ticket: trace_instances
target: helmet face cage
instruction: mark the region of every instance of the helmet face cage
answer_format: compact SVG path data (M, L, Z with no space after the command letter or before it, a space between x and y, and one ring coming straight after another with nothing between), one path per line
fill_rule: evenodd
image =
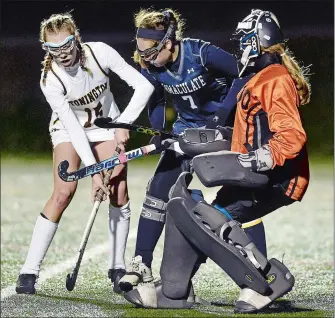
M265 12L260 10L252 10L251 14L244 18L242 22L239 22L236 30L233 36L240 41L240 48L242 55L244 51L248 48L250 52L249 58L253 57L257 57L260 53L260 40L258 34L258 23L260 19Z
M268 47L277 43L284 43L284 38L277 19L274 14L268 11L264 11L257 9L253 9L249 15L239 22L235 33L233 34L234 38L239 40L240 46L240 61L242 65L244 65L242 72L249 63L251 59L258 57L261 53L261 46Z
M257 57L260 53L260 43L258 34L253 32L254 33L251 33L242 37L240 41L240 49L243 53L249 46L251 47L249 55L249 59L255 57Z

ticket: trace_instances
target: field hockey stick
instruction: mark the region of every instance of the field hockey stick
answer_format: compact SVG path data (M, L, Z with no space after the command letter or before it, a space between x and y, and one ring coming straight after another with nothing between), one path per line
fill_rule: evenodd
M66 182L70 182L78 180L94 174L100 172L104 170L113 168L118 165L122 164L126 162L146 155L155 150L156 150L156 146L153 144L149 144L151 145L144 146L112 157L95 164L82 168L76 171L70 172L67 171L69 165L69 161L65 160L60 163L58 167L58 174L61 179Z
M88 240L91 230L97 214L99 208L103 198L104 192L100 188L95 197L95 200L93 208L86 226L84 232L81 243L79 249L79 253L77 261L72 273L67 275L66 280L66 287L68 291L72 291L74 289L76 282L80 266L83 256ZM104 177L103 182L104 186L108 186L113 170L113 168L108 169ZM121 149L118 147L116 147L115 152L120 155Z
M169 132L143 126L133 124L121 123L113 122L113 119L109 117L100 117L95 119L94 124L99 127L102 128L108 129L115 128L121 128L130 130L153 136L162 136L160 137L171 139L178 140L179 136L180 135L174 134Z

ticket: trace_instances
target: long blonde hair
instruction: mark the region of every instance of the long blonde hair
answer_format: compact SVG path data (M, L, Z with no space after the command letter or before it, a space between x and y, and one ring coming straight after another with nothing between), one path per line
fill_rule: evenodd
M295 83L296 87L300 100L301 105L309 103L311 94L311 86L309 82L310 71L309 66L305 67L304 66L300 66L298 62L291 51L287 47L285 48L283 44L276 44L268 48L262 48L262 51L272 53L277 53L281 55L283 64L287 69Z
M141 9L136 13L134 15L134 21L136 28L147 28L151 29L164 30L164 24L165 16L162 12L170 12L171 18L175 20L177 27L175 31L175 38L178 42L182 39L183 29L185 25L185 21L177 11L170 8L158 11L148 8L150 9ZM143 68L147 67L146 63L144 62L137 51L135 51L133 57L134 62L139 64ZM155 40L151 40L153 45L159 42Z
M44 43L46 40L47 33L57 33L61 31L67 31L71 34L75 36L78 49L79 53L79 57L80 65L84 70L89 71L84 65L85 61L85 56L84 51L81 46L82 42L79 32L79 30L76 25L74 20L70 12L58 14L52 14L49 18L42 21L40 27L40 42ZM42 72L43 70L43 83L45 86L48 72L51 68L53 57L49 52L47 52L42 63L43 67Z

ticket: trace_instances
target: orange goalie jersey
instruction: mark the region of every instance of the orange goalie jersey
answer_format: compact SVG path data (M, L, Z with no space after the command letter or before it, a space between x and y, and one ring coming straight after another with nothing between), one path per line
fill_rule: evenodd
M232 140L232 151L243 153L258 149L265 144L269 144L274 164L273 169L266 173L269 176L271 184L280 186L287 196L295 200L301 200L308 186L309 180L309 166L306 148L306 134L302 126L298 108L300 106L299 97L293 80L285 67L278 64L274 64L265 68L253 76L239 93Z

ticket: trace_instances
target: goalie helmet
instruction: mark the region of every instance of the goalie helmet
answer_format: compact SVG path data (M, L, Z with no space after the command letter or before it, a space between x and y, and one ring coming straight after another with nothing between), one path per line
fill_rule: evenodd
M275 15L271 12L258 9L252 9L251 13L240 22L239 22L235 32L233 35L235 39L239 41L240 51L241 56L240 59L242 66L239 76L241 76L247 66L255 64L250 59L257 58L261 53L261 46L267 48L275 44L284 43L285 40L278 21Z

